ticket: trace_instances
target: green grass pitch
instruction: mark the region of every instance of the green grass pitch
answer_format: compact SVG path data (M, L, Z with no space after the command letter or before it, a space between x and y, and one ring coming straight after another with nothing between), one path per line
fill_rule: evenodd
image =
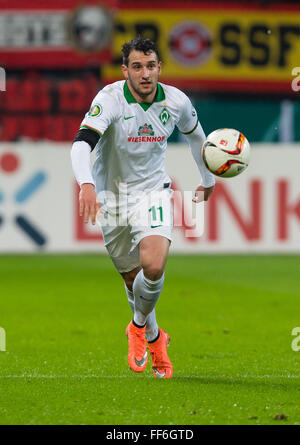
M13 424L192 425L210 424L300 424L300 376L299 367L300 353L292 350L292 329L300 325L299 256L170 256L167 265L164 289L157 306L157 315L160 326L169 332L171 339L169 354L174 366L174 377L170 381L152 378L151 359L144 374L136 375L128 368L125 329L131 317L122 281L107 255L64 255L18 256L8 255L0 257L1 283L0 324L6 331L6 352L0 352L0 424Z

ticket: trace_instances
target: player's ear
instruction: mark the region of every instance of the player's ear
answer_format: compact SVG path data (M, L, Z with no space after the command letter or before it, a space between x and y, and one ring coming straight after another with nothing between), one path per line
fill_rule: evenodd
M127 81L128 78L128 67L126 65L122 64L121 68L124 76Z
M160 76L162 67L162 63L160 60L158 63L158 73Z

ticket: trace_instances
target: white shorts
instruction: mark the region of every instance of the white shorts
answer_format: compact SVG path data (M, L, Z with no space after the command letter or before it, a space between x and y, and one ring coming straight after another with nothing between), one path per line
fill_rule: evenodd
M171 198L173 191L169 188L157 191L151 192L144 200L134 207L129 209L117 218L106 212L101 217L100 223L105 246L116 268L120 273L131 271L140 265L139 250L138 246L141 240L146 237L152 235L160 235L172 241L173 217L173 208Z

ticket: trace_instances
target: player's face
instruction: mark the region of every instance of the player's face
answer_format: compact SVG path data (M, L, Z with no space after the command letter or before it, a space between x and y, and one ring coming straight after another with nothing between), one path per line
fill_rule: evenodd
M134 50L130 52L128 66L122 64L122 69L125 77L129 85L136 95L143 100L151 97L151 95L155 95L158 80L161 70L161 62L159 62L156 53L152 52L152 51L147 54Z

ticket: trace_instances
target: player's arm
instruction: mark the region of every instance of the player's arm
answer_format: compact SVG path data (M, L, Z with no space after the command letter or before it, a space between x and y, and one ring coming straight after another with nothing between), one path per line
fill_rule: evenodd
M198 167L201 177L201 184L196 188L195 193L194 202L207 201L214 189L215 183L215 177L206 167L202 159L201 152L202 146L206 138L200 122L198 121L197 114L188 97L184 95L184 104L182 108L182 113L179 121L177 125L179 129L185 136L189 145L193 157Z
M91 141L94 135L92 134L84 134L86 131L79 130L73 143L71 151L71 157L72 165L75 177L80 187L79 202L79 214L84 217L84 222L87 223L90 216L92 224L95 224L97 211L100 209L100 205L97 200L97 196L95 190L95 186L90 167L90 154L92 147Z
M193 199L194 202L207 201L209 197L212 193L214 189L215 183L215 178L213 174L208 170L204 164L201 154L201 149L204 142L206 138L203 130L200 123L198 121L196 128L190 133L184 134L187 140L192 153L194 159L198 167L201 177L201 184L196 188L195 192L195 196Z
M95 224L97 212L100 208L95 190L95 185L90 166L90 153L95 147L106 130L117 117L118 109L116 99L110 94L101 90L93 101L90 110L85 116L82 122L79 130L74 140L71 152L72 167L77 181L81 189L79 196L79 215L84 217L84 222L87 223L90 217L93 224Z

